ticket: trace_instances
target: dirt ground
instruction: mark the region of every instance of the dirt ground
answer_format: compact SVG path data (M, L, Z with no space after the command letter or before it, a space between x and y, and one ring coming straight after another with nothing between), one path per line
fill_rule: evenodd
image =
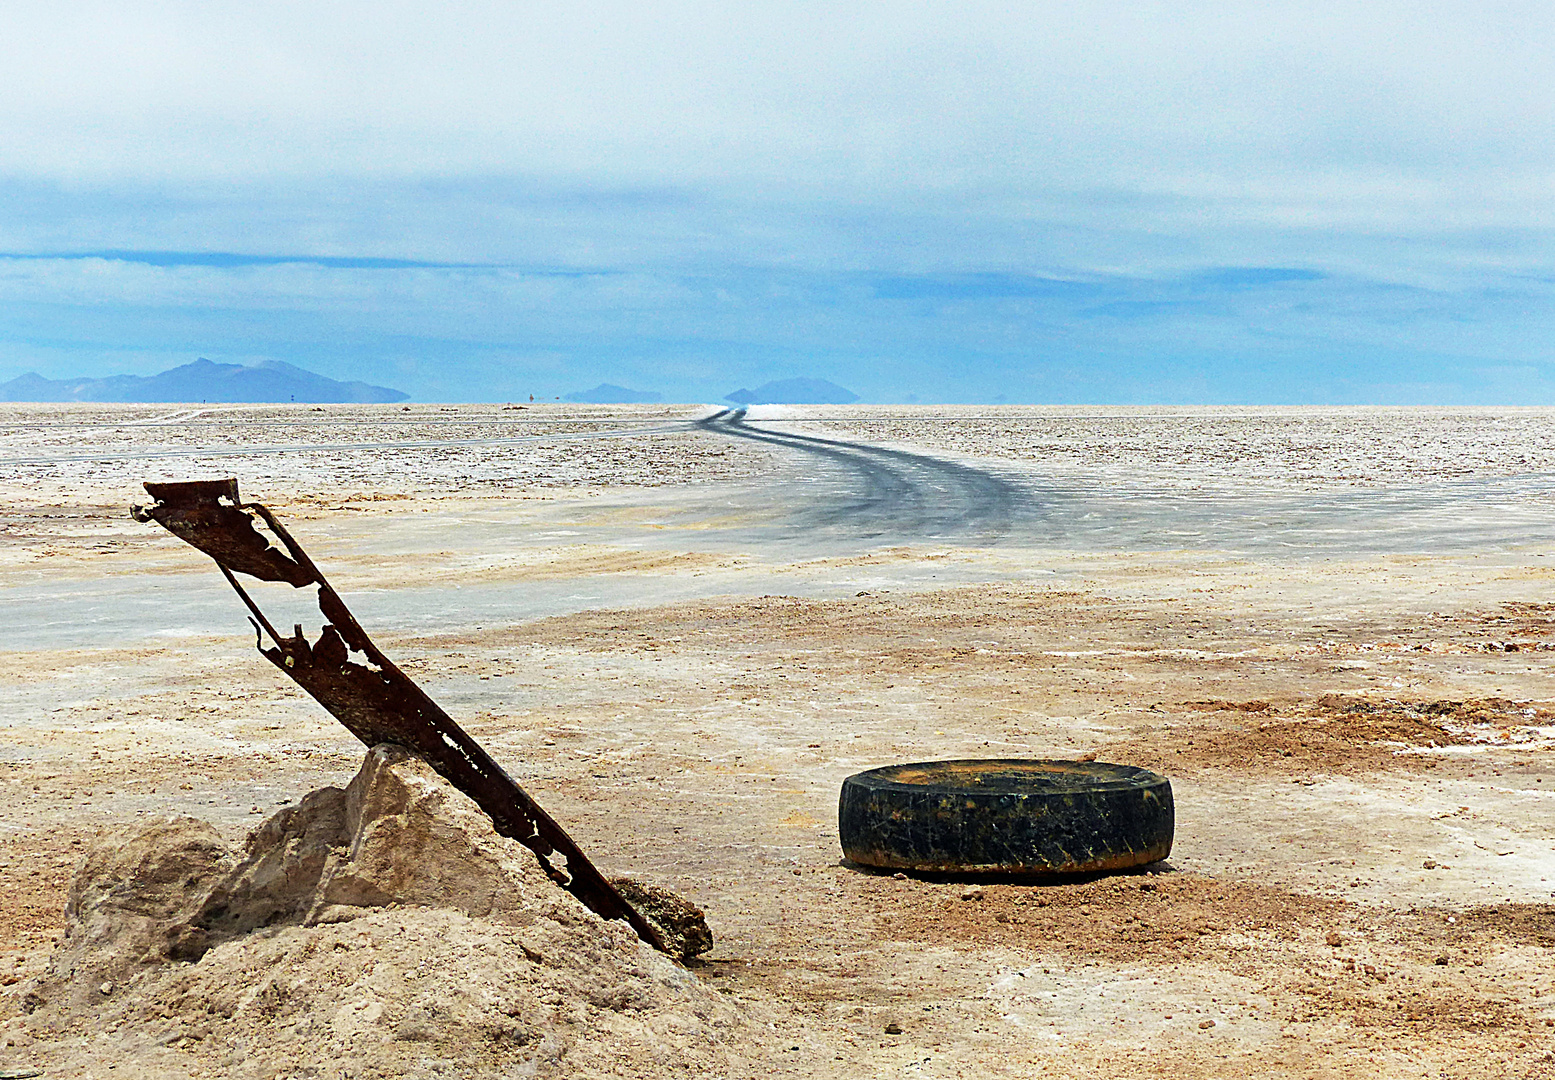
M779 1076L1070 1076L1555 1077L1555 687L1555 575L1541 542L1555 516L1541 487L1523 503L1533 522L1520 541L1443 549L1403 537L1386 549L1228 551L1210 544L1130 546L977 545L890 536L821 558L734 528L708 508L741 485L782 485L809 467L775 446L742 444L696 428L560 443L419 448L408 462L381 448L223 459L211 439L278 443L276 428L206 433L207 457L135 457L197 436L130 424L158 414L12 407L2 447L14 460L0 535L0 584L11 612L0 658L0 877L0 1072L43 1069L45 1076L115 1075L28 1034L19 1001L59 940L69 878L93 838L170 812L208 819L233 843L275 808L354 774L362 748L257 655L208 560L124 514L138 476L237 474L287 521L386 650L500 760L605 870L668 885L705 908L717 946L692 973L753 1016L741 1053ZM1173 782L1179 820L1172 858L1141 873L1048 884L925 880L864 872L840 859L835 800L843 777L884 763L952 757L1087 755L1162 770ZM1006 446L924 434L957 430L945 420L852 417L826 437L877 424L879 437L1005 471L1035 468ZM1465 446L1515 427L1530 445L1550 446L1555 414L1442 414ZM1251 416L1241 434L1207 441L1205 484L1223 482L1227 456L1289 438L1283 419ZM1322 419L1333 459L1366 461L1377 420ZM1477 477L1403 451L1417 500ZM1337 481L1320 461L1285 485L1321 503ZM1355 467L1341 481L1386 492L1399 477ZM155 586L159 602L124 621L121 604ZM1522 478L1501 448L1486 457L1495 478ZM1137 438L1141 483L1155 475L1153 443ZM1114 411L1113 447L1131 446L1128 411ZM1260 472L1280 476L1278 446L1259 459ZM424 1075L489 1075L452 1062ZM1074 482L1071 465L1026 481ZM211 623L182 613L211 596ZM1118 449L1105 471L1125 474L1132 459ZM377 487L371 458L398 462ZM670 425L691 412L627 418ZM31 637L15 612L53 628ZM1430 417L1410 439L1431 445ZM619 1071L657 1076L649 1060ZM656 453L669 463L644 484Z

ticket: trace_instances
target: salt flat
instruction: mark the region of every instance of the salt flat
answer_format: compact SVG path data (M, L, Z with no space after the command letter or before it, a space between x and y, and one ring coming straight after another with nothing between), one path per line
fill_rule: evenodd
M205 557L125 514L144 480L233 475L282 516L382 645L505 764L607 869L661 881L705 906L719 946L697 974L774 1017L762 1050L773 1072L800 1075L1028 1075L1035 1066L1086 1075L1543 1075L1555 1017L1549 982L1555 703L1546 674L1555 637L1555 410L762 407L739 419L711 408L528 405L263 407L7 406L0 414L0 664L3 900L0 975L22 989L57 935L73 854L88 836L161 813L194 813L238 836L264 812L353 773L361 748L254 653L239 607ZM1178 838L1168 873L1039 887L1000 884L967 901L960 885L870 876L838 862L834 801L844 775L893 760L1088 753L1165 770L1178 793ZM70 1073L14 1019L5 1030L15 1048Z

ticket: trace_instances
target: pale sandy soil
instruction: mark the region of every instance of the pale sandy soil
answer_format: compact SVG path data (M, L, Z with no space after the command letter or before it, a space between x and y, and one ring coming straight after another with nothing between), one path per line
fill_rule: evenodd
M768 484L774 503L808 471L784 449L687 429L644 437L368 451L344 469L322 451L242 458L89 460L98 429L8 430L12 459L76 456L24 474L8 465L0 579L9 610L68 624L46 641L8 625L1 661L0 968L8 1017L60 931L66 882L88 838L170 811L205 817L235 840L265 812L355 771L361 748L259 657L206 559L121 514L138 478L234 472L287 519L390 653L499 758L605 869L663 882L702 904L719 944L696 975L756 1016L740 1052L777 1075L1555 1077L1554 693L1548 675L1555 639L1543 480L1555 427L1550 412L1298 412L1189 418L1167 436L1154 413L863 419L859 409L843 424L785 417L772 428L925 447L1041 484L1069 470L1093 486L1094 514L1110 513L1106 486L1230 485L1243 467L1258 483L1322 503L1338 488L1410 489L1418 505L1453 504L1463 483L1527 485L1513 541L1438 547L1425 525L1390 545L1228 551L1207 540L1104 547L1007 538L991 545L885 537L825 557L745 527L753 503L734 496ZM1166 771L1177 793L1177 844L1160 872L1046 886L996 884L969 900L962 884L868 875L841 863L834 830L837 787L848 773L895 760L1091 753ZM284 443L272 428L190 434L122 429L122 414L60 407L42 416L51 424L113 423L116 451L220 441ZM29 1035L19 1017L7 1023L0 1068L86 1076L88 1067ZM380 415L370 439L324 427L310 443L405 441ZM120 623L113 608L156 586L159 603ZM456 1061L424 1075L491 1075ZM625 409L617 417L666 423L664 412ZM208 598L207 623L180 613ZM190 1076L210 1065L192 1049Z

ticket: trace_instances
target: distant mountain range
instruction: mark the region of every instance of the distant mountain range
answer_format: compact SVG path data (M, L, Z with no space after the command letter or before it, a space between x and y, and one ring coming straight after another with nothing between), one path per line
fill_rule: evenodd
M634 390L606 383L602 383L590 390L574 392L564 395L563 401L581 403L655 403L662 401L662 395L655 392Z
M846 404L858 401L858 395L825 379L805 378L795 378L765 383L754 391L742 388L726 395L725 399L742 405L763 404Z
M407 400L410 396L398 390L355 381L337 381L279 361L265 361L253 366L217 363L201 358L150 377L124 375L96 378L52 380L30 372L0 385L0 401L17 402L273 403L278 402L339 403L389 403Z

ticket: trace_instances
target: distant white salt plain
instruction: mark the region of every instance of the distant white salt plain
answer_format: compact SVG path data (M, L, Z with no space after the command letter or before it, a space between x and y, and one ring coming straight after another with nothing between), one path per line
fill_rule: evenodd
M380 552L407 567L417 551L485 551L582 545L632 552L691 552L710 556L697 563L622 573L426 582L409 572L369 588L342 591L372 632L414 633L511 623L571 612L767 594L834 597L866 591L1070 577L1078 555L1100 552L1201 552L1259 561L1321 565L1327 559L1397 555L1458 556L1518 562L1555 556L1555 467L1555 410L883 410L878 407L756 406L744 413L655 409L651 434L622 433L632 410L594 417L610 438L567 437L555 459L607 480L635 439L679 456L682 481L658 487L636 483L597 482L535 501L495 498L491 486L470 487L480 468L513 471L511 449L483 447L478 467L448 466L461 449L380 452L376 465L400 487L448 497L436 513L391 516L349 531L359 562ZM225 633L242 627L243 611L212 566L185 573L123 571L110 575L12 577L1 593L0 649L58 649ZM269 488L284 490L288 472L305 488L327 479L325 454L299 446L294 455L269 455ZM723 445L752 456L754 474L699 472L698 453L721 454ZM1250 474L1277 473L1282 461L1314 473L1298 483L1234 482L1240 454ZM50 439L50 451L66 454L91 447L92 429ZM286 429L260 424L248 438L275 445ZM202 467L223 467L220 455L204 454ZM371 415L390 428L399 410ZM15 438L6 453L37 452ZM352 484L372 474L357 462Z

